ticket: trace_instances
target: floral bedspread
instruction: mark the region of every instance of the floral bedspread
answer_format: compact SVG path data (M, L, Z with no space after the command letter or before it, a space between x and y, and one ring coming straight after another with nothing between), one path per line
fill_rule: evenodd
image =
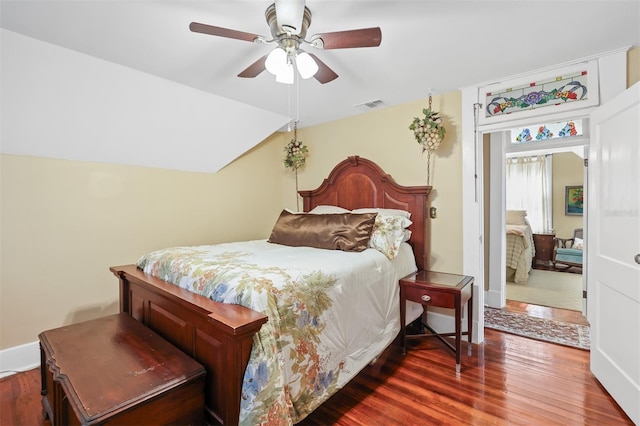
M243 382L240 422L246 425L271 424L292 424L300 421L345 384L389 345L399 331L399 308L398 279L415 270L415 262L409 249L407 257L390 261L377 250L369 249L359 253L301 247L288 247L259 240L208 246L176 247L152 252L142 257L137 264L145 272L216 301L242 305L266 314L269 319L254 337L252 351Z

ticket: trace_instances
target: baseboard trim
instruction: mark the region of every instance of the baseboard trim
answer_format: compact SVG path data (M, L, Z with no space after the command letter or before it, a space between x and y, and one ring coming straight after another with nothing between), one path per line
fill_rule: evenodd
M39 341L32 342L2 350L0 350L0 378L2 378L16 373L30 370L40 366L40 354Z
M502 295L499 291L493 290L488 290L490 291L485 291L484 295L485 305L494 308L501 309L505 306L503 300ZM505 292L506 295L506 289Z

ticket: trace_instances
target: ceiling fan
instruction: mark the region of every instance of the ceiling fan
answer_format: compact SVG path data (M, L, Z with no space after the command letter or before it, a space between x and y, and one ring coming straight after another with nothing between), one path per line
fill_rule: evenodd
M303 79L313 77L322 84L332 81L339 76L315 55L304 51L300 46L309 46L313 48L326 50L333 49L372 47L380 46L381 40L381 31L379 27L316 34L306 40L307 31L311 22L311 12L305 5L305 0L276 0L266 9L265 17L270 29L272 38L268 39L259 35L200 23L192 22L189 28L193 32L259 43L274 43L278 46L268 54L260 58L237 75L238 77L253 78L262 73L265 69L275 75L278 82L290 84L294 82L294 70L295 68Z

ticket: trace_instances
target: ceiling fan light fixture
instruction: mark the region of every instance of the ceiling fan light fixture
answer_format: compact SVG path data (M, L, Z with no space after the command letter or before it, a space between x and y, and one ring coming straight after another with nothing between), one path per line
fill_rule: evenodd
M287 65L287 54L282 48L278 47L270 52L265 61L265 67L271 74L276 75Z
M318 64L315 61L307 52L300 52L296 57L296 64L298 71L300 75L303 79L307 79L313 77L317 72L319 68Z
M311 12L305 5L305 0L273 0L264 13L272 38L268 39L260 35L196 22L190 24L189 29L193 32L257 43L277 43L277 48L268 54L261 57L238 74L242 78L253 78L266 70L277 77L277 81L292 84L296 81L296 73L302 78L307 79L313 77L323 85L334 80L339 76L318 57L313 54L304 53L299 47L303 45L325 50L370 47L380 46L382 38L381 29L376 27L342 31L319 33L310 37L310 42L306 39L312 16Z
M294 66L290 63L286 63L278 72L276 75L276 82L280 83L289 84L294 84Z
M275 7L278 26L286 33L291 34L298 35L301 30L303 20L304 6L305 1L297 0L275 0Z

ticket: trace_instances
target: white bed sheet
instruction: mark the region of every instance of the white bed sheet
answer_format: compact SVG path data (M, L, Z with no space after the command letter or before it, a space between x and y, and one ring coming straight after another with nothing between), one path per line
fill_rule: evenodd
M243 387L243 400L240 419L242 424L259 424L272 415L276 405L278 414L288 416L286 423L297 423L349 381L370 362L378 357L397 336L400 328L398 280L417 269L412 250L406 242L402 244L399 255L392 261L374 248L357 253L302 247L290 247L257 240L245 242L161 250L145 255L139 262L144 271L189 290L226 303L237 303L269 315L269 320L256 336ZM309 313L299 306L310 302L295 292L310 285L310 278L319 272L324 277L331 277L331 285L320 284L331 302L324 303L320 314L307 320L302 330L292 330L292 323L299 324ZM422 305L407 303L407 322L417 319L422 312ZM312 327L321 328L321 332L308 332ZM170 256L178 255L179 260L169 260ZM317 386L320 379L324 385Z

